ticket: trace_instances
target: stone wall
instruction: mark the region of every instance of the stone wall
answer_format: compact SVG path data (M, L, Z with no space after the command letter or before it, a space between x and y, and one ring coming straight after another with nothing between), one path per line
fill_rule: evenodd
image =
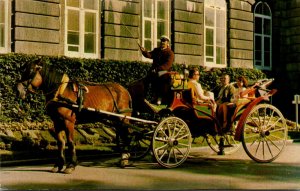
M179 1L174 1L173 8L173 14L172 12L173 18L172 17L173 23L171 31L173 31L174 44L175 62L178 63L182 63L198 65L203 65L204 60L203 55L203 47L204 43L203 38L204 27L203 22L204 24L203 15L204 17L203 10L204 10L203 5L203 0L181 0Z
M101 42L103 48L102 51L102 57L105 59L126 60L130 60L134 61L136 60L140 60L141 56L139 52L139 48L137 44L138 40L141 36L139 35L141 23L140 22L140 9L141 5L139 0L134 0L130 1L126 0L104 0L102 6L103 6L102 25L101 30L103 34L103 38Z
M229 18L228 25L228 43L229 43L227 47L229 48L228 53L229 66L236 68L253 68L253 34L254 30L253 21L252 5L250 3L239 0L230 0L228 3L228 20Z
M286 71L290 79L290 85L299 91L295 93L300 94L300 86L299 82L300 80L299 76L300 72L300 1L294 0L292 0L288 2L287 3L286 18L281 22L284 22L284 26L285 31L283 31L284 38L283 39L283 43L282 50L286 52L286 54L281 56L283 56L284 63L286 63Z
M17 0L13 1L12 12L13 16L12 17L12 51L18 53L32 54L45 55L63 55L63 46L61 46L61 37L60 0L49 0L45 1L39 0L34 1L32 0Z

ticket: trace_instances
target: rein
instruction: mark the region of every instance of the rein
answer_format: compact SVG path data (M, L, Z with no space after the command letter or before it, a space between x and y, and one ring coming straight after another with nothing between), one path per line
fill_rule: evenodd
M113 100L114 104L114 108L116 108L117 112L120 113L120 109L119 109L115 99L111 91L107 86L106 84L103 84L106 89L107 89L111 96Z
M50 91L45 93L45 92L41 90L39 92L37 87L35 91L32 87L30 88L28 88L30 84L27 86L27 89L30 93L40 95L49 95L55 92L56 90L57 92L57 88L55 88L51 90ZM62 82L58 83L55 83L60 86L61 85L71 83L69 82ZM27 83L31 80L27 80L20 83L23 83L21 84Z

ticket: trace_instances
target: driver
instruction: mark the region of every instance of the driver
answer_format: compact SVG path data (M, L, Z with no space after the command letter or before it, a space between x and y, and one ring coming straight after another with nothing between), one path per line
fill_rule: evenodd
M144 80L145 90L146 93L148 90L149 84L151 84L153 88L154 92L154 100L157 104L161 104L163 96L167 94L169 90L171 83L171 79L169 74L167 73L171 70L172 64L174 60L174 54L170 47L170 39L166 36L162 35L160 39L160 47L155 48L151 51L147 51L145 48L140 46L140 49L144 57L152 59L153 61L151 68Z

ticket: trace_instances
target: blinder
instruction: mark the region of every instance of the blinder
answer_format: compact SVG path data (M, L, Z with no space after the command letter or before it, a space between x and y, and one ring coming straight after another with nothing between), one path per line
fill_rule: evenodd
M36 91L33 89L37 89L42 83L42 77L40 73L41 69L42 71L42 66L34 65L35 66L30 66L30 68L28 70L28 79L21 82L21 83L23 86L24 92L29 91L33 93Z

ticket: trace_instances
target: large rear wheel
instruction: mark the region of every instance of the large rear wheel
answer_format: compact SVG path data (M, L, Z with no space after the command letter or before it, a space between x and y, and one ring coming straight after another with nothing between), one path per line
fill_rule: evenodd
M169 117L162 120L155 130L153 136L152 145L154 157L159 164L164 167L169 168L177 167L185 161L189 154L190 149L192 140L190 131L186 123L181 119L177 117Z
M277 108L272 105L268 104L259 104L252 109L246 117L245 123L243 127L242 141L244 149L250 158L257 162L265 163L267 162L271 162L277 158L284 149L285 147L287 136L287 131L286 120L282 114Z

